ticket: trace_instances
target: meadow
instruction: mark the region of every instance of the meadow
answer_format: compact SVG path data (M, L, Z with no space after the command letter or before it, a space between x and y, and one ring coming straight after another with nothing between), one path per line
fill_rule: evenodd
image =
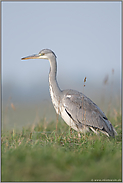
M2 131L1 140L1 180L6 182L11 181L39 181L37 182L46 181L100 181L122 181L122 143L121 120L121 114L117 112L115 116L109 116L109 119L112 123L116 130L119 135L114 138L108 137L103 134L99 133L99 135L94 134L93 132L82 134L80 138L78 137L78 133L70 129L70 127L65 124L61 118L54 120L49 123L44 119L40 120L37 124L33 124L28 127L24 127L19 130L13 128L12 130Z

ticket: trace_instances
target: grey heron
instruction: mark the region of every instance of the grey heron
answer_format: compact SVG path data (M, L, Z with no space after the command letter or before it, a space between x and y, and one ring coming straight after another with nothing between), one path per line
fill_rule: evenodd
M98 106L91 100L82 93L74 90L69 89L67 90L61 90L59 87L56 76L57 74L57 65L56 56L54 52L49 49L43 49L37 54L21 58L22 60L31 59L45 59L49 60L50 64L49 81L50 93L52 101L53 104L57 114L61 115L61 116L66 123L72 128L80 133L87 132L85 131L90 131L90 129L97 134L97 130L109 136L116 137L114 136L118 134L114 128L111 123L107 118L106 116Z

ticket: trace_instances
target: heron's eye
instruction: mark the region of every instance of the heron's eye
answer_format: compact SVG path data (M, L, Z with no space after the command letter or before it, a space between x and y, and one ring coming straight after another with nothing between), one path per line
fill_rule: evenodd
M45 55L45 53L39 53L39 56L41 56Z

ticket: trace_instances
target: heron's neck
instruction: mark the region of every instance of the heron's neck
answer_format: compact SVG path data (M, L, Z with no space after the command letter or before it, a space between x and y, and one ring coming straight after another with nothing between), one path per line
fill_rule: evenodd
M52 61L50 60L49 59L50 65L49 80L49 84L52 89L53 93L57 96L55 97L60 96L61 91L57 82L57 77L56 79L57 71L57 65L56 58L53 58Z

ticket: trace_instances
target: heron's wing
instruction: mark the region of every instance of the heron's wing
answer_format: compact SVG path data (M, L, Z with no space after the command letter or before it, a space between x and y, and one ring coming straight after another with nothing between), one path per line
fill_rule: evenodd
M70 90L69 92L66 92L63 98L63 103L65 110L69 116L73 119L78 126L80 126L80 124L99 129L99 130L106 131L109 135L114 136L114 132L112 124L110 122L105 115L97 105L84 95L83 94L78 92L74 92Z

